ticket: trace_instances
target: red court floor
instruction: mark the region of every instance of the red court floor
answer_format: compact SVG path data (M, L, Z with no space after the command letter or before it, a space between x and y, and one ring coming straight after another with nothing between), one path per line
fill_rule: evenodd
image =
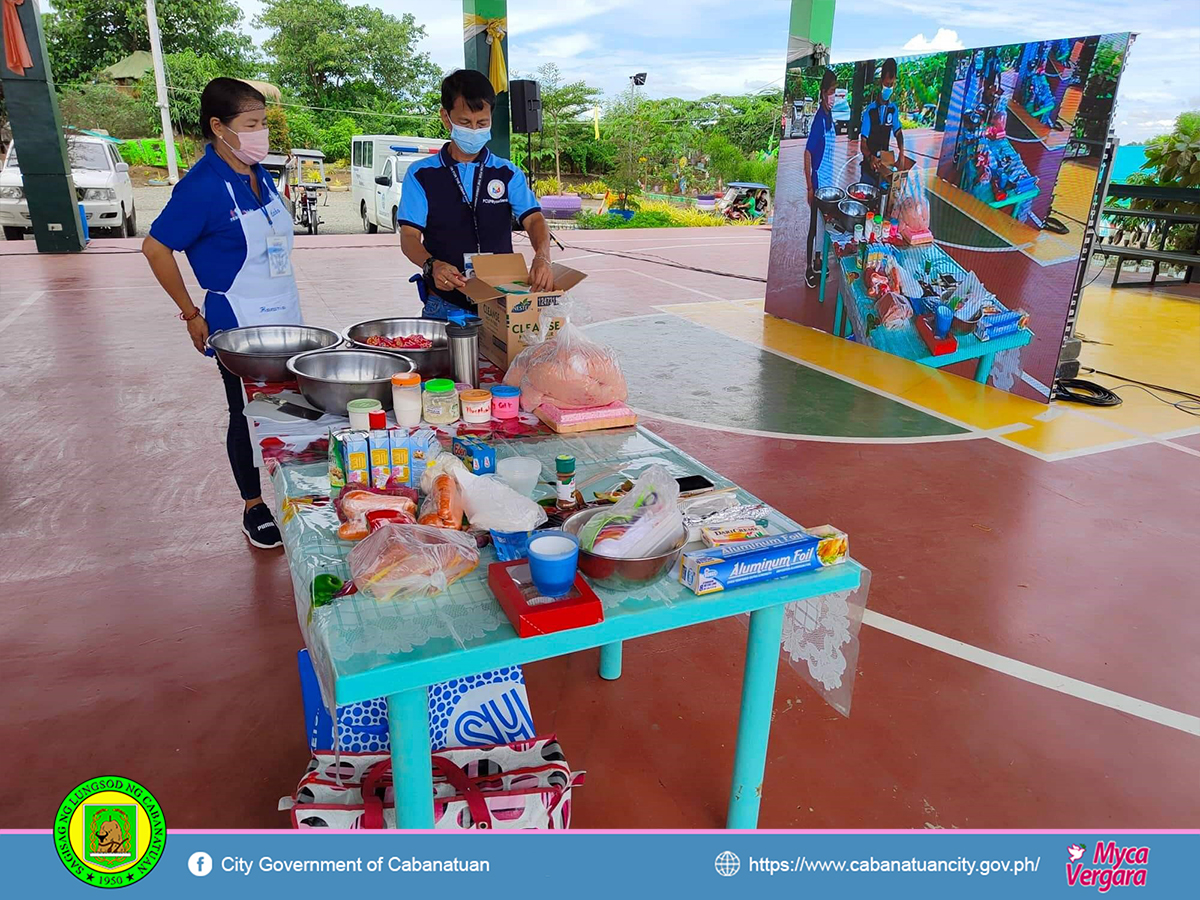
M835 522L850 534L853 555L874 571L850 718L834 713L789 667L781 664L760 823L764 827L831 828L1200 827L1200 561L1200 429L1054 459L981 434L970 440L837 442L727 431L674 418L644 423L803 523ZM239 530L239 500L224 457L225 402L214 364L197 355L132 241L99 241L80 257L46 257L0 244L0 433L6 461L0 476L0 650L7 681L0 725L13 760L36 761L36 788L8 792L7 827L48 827L58 802L77 782L101 774L127 774L156 793L173 827L284 828L276 801L292 790L308 759L294 659L300 640L285 559L249 548ZM627 644L621 681L600 681L595 653L526 666L529 696L539 730L558 733L574 766L589 771L574 807L577 827L718 827L723 823L735 736L745 627L731 620ZM641 253L760 278L765 276L770 234L756 228L562 233L571 248L554 254L591 275L577 292L596 322L655 313L655 307L762 300L764 285L594 252ZM308 322L337 327L377 315L419 313L406 264L390 236L297 238L294 258ZM975 403L1004 403L985 390Z

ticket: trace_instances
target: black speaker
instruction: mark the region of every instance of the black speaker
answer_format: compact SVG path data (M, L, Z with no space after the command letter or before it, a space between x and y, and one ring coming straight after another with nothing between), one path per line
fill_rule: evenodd
M542 131L543 120L539 84L533 80L512 80L509 84L511 115L511 132L525 134Z

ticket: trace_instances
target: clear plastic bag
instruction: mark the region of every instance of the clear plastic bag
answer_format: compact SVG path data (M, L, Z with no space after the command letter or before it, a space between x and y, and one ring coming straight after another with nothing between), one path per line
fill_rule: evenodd
M678 544L685 534L683 515L678 505L679 486L676 480L664 466L652 465L640 475L632 488L611 510L597 513L590 518L580 533L580 545L591 553L618 558L643 558L665 552Z
M348 556L348 563L354 583L360 592L379 601L411 599L436 595L477 567L480 555L474 539L463 533L442 528L419 525L389 524L372 533L355 547Z
M422 476L420 486L425 496L421 504L417 521L421 524L448 529L461 530L465 510L461 488L455 475L459 472L466 474L460 461L449 454L441 454L431 461Z
M505 384L519 387L521 391L521 407L529 413L546 401L562 409L593 408L627 400L627 385L614 351L589 339L580 327L567 319L551 337L531 344L512 361L504 380ZM556 315L542 313L538 335L547 334Z
M547 522L547 514L539 504L513 490L503 479L495 475L477 476L461 468L452 471L462 491L464 509L472 528L504 532L528 532Z
M342 489L335 501L335 508L342 523L338 530L338 536L345 540L360 540L366 537L370 530L366 515L375 510L388 510L407 518L411 523L415 523L417 510L416 491L407 487L383 490L360 485L349 485Z

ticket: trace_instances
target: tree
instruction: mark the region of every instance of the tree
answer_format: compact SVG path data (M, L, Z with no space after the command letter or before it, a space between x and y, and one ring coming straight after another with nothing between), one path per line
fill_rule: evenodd
M427 54L415 49L425 32L410 13L395 17L368 5L352 6L344 0L263 0L263 10L254 20L254 25L272 31L263 48L272 56L268 67L274 79L314 106L352 108L373 99L389 99L419 107L442 76Z
M150 45L144 0L54 0L53 11L45 15L44 24L49 55L56 82L67 83L89 76L98 69L110 65L137 50L150 50ZM238 30L243 13L235 0L158 0L157 7L162 46L165 54L188 50L242 67L254 58L253 40Z
M572 124L580 126L577 130L581 130L585 123L579 122L580 115L597 105L603 93L600 89L589 86L582 80L564 83L559 69L554 63L548 63L537 69L543 116L550 126L553 144L556 178L561 181L562 136L565 129Z

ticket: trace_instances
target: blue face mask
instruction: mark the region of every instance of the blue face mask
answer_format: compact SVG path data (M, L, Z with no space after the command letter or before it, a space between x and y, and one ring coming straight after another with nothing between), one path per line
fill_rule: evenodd
M882 99L886 101L889 100L892 94L893 88L888 86L882 86L881 89L881 93Z
M491 135L490 126L485 128L473 129L454 124L451 130L452 139L464 153L471 155L476 154L482 150L490 139Z

